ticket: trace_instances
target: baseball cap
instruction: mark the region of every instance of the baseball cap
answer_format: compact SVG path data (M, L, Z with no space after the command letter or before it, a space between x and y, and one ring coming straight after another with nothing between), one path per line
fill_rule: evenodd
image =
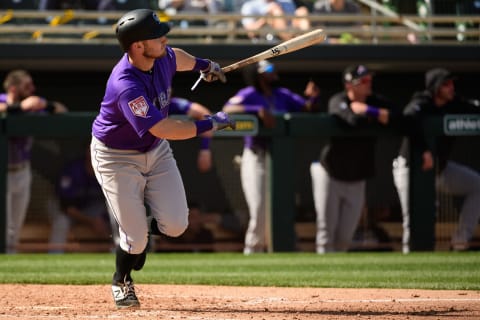
M149 9L135 9L124 14L117 22L116 32L117 38L123 50L127 51L129 47L133 42L158 38L163 36L170 31L170 26L166 23L161 22L156 12Z
M275 69L274 65L270 62L266 60L263 60L257 63L257 72L258 74L267 73L271 73L275 71Z
M348 83L357 84L359 79L367 75L372 74L372 72L370 72L366 66L359 64L361 65L353 65L349 66L344 70L343 75L343 81L344 83Z
M443 68L435 68L428 70L425 74L425 85L426 89L432 93L435 93L444 82L448 80L456 78L449 72L449 71Z

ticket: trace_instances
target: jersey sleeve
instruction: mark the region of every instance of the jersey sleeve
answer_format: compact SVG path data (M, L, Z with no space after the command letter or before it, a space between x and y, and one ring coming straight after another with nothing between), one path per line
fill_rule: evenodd
M143 137L148 132L151 127L164 118L160 111L155 107L153 103L143 91L135 88L131 88L121 93L121 94L118 100L118 106L139 137Z
M306 103L306 99L299 95L287 89L283 88L281 89L280 89L287 101L287 111L290 112L300 112L305 107Z

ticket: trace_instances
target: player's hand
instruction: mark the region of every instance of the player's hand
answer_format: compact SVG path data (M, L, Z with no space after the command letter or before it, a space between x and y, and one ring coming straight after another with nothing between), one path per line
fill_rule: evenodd
M235 130L236 126L236 124L234 120L229 117L227 113L221 111L219 112L218 112L213 115L206 116L206 118L211 120L213 125L213 130L215 131L222 130L226 128L230 128L234 130Z
M202 79L208 82L212 82L218 80L219 80L223 83L227 82L225 74L222 70L219 64L213 61L210 61L210 65L208 70L204 71L201 71L201 75Z
M319 87L313 80L309 80L304 90L304 94L306 97L315 98L319 96L321 92L319 91L321 91Z
M422 169L423 171L427 171L433 169L434 165L434 163L433 156L431 152L427 150L422 155Z

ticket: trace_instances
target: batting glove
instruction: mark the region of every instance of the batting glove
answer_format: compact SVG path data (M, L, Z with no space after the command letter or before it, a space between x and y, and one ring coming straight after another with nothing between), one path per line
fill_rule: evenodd
M236 126L236 124L234 120L229 117L227 113L221 111L210 116L210 115L206 116L206 118L212 121L213 129L214 131L222 130L226 128L230 128L234 130L235 130Z
M210 60L210 65L208 69L209 70L201 71L201 75L202 79L208 82L212 82L218 80L219 80L223 83L227 82L225 74L218 63L211 61Z

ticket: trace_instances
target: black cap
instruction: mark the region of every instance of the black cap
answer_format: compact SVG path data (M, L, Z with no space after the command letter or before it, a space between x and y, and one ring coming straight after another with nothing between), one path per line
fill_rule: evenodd
M371 73L366 66L362 65L351 65L346 68L343 73L343 82L346 83L350 83L354 84L358 83L358 80L367 75L371 74Z
M425 88L433 94L434 94L445 81L452 79L454 79L454 76L447 70L443 68L435 68L428 70L425 74Z
M133 42L158 38L163 36L170 31L170 26L166 23L161 23L155 11L148 9L136 9L125 14L118 20L116 30L117 38L124 52L127 51L130 46Z

